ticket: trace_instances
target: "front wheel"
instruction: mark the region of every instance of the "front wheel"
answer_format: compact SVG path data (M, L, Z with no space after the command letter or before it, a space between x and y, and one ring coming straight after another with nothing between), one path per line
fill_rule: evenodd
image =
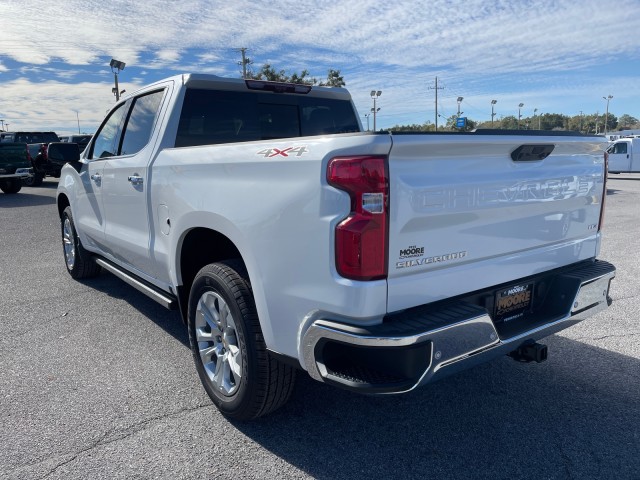
M75 279L88 278L97 276L101 272L101 267L92 260L90 253L83 248L75 228L71 207L66 207L61 218L61 229L63 250L66 268L70 275Z
M196 276L190 292L188 317L190 345L197 372L207 393L220 411L226 416L240 420L250 420L274 411L289 400L294 385L295 370L269 355L263 338L247 273L242 263L237 260L206 265Z

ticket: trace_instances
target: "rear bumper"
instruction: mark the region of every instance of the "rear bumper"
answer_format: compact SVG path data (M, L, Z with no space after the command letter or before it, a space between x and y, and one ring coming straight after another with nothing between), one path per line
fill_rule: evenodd
M304 335L303 354L305 367L314 379L364 393L401 393L511 352L527 342L536 341L566 328L607 308L611 301L608 295L611 280L615 277L615 266L603 261L596 261L562 270L543 279L551 285L534 319L530 317L515 328L495 325L487 308L462 301L432 307L427 305L389 316L382 324L370 327L357 327L329 320L316 320Z
M0 179L4 179L17 178L23 179L28 178L33 176L33 169L29 167L30 168L16 168L15 173L9 174L0 174Z

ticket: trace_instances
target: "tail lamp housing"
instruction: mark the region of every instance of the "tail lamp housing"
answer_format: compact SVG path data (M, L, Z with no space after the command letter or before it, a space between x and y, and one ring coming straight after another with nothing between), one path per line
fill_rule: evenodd
M350 213L335 227L335 258L337 273L346 278L362 281L383 279L387 277L388 251L389 193L388 161L386 156L356 156L352 157L336 157L329 162L327 170L327 180L330 185L349 194L350 200Z

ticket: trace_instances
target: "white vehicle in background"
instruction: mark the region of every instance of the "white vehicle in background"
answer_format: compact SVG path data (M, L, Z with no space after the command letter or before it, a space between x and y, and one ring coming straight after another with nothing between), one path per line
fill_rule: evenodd
M607 150L608 156L608 173L627 173L640 172L640 138L634 137L628 138L620 138L610 145Z

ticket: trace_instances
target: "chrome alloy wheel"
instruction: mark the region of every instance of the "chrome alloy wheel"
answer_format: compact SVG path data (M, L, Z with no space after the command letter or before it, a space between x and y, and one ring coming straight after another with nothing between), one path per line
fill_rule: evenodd
M65 259L68 270L73 270L75 265L76 253L74 233L72 228L70 219L68 217L64 219L63 230L63 243Z
M223 298L215 292L207 291L199 299L195 314L195 330L199 353L206 374L213 387L225 396L232 396L239 388L242 375L242 358L239 346L235 321L229 307Z

